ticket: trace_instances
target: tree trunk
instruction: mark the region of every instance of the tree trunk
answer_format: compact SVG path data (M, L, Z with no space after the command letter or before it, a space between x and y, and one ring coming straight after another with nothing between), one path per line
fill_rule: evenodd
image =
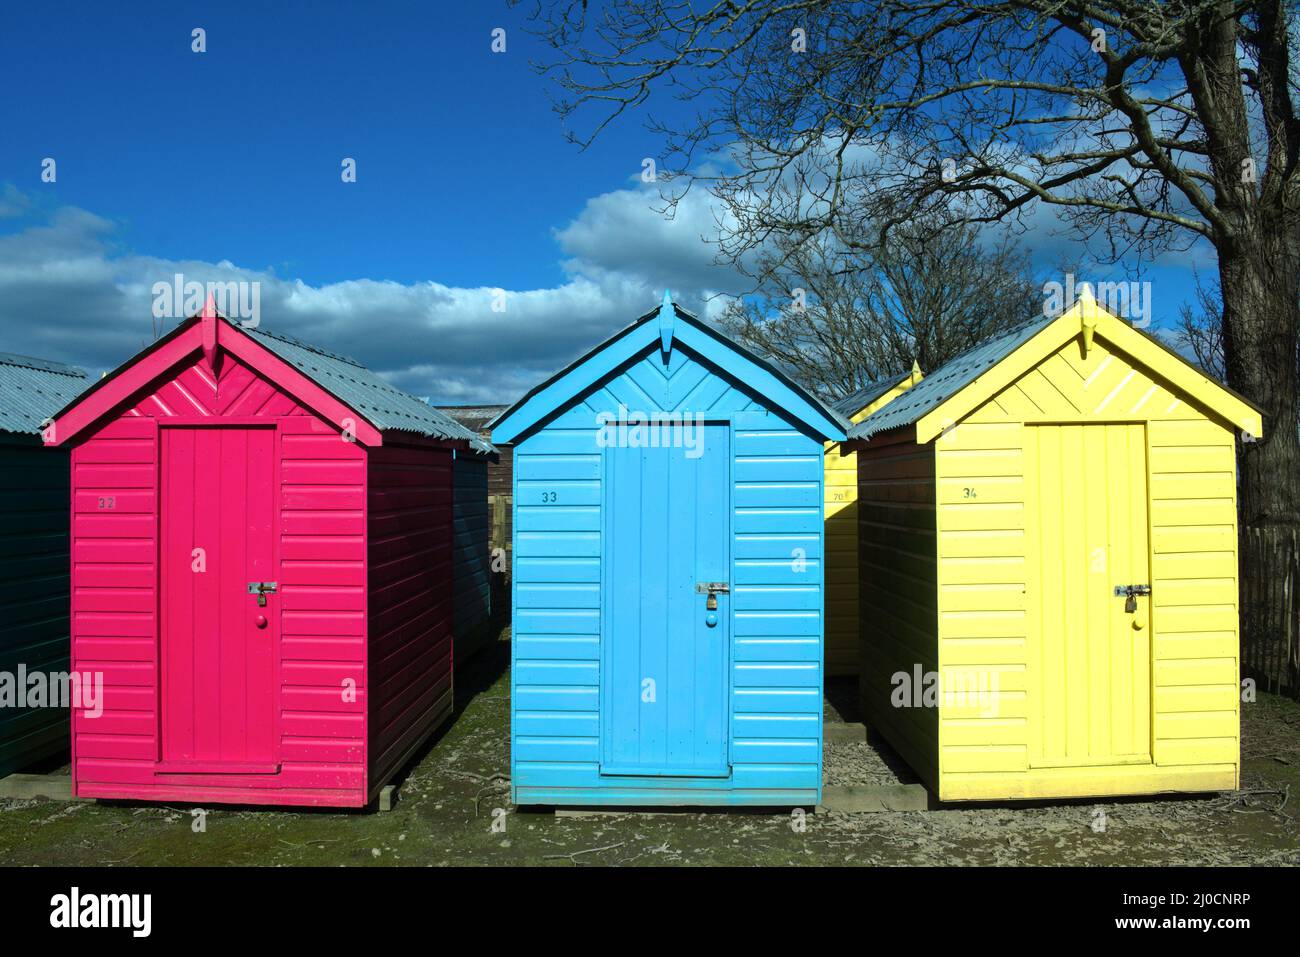
M1275 223L1251 230L1248 240L1219 243L1219 262L1223 299L1223 342L1228 384L1263 409L1263 437L1244 435L1238 443L1239 481L1239 511L1244 547L1249 529L1258 529L1255 536L1282 534L1281 529L1300 527L1300 439L1297 416L1297 391L1300 374L1297 363L1297 336L1300 331L1300 235ZM1279 623L1292 621L1291 592L1281 584L1289 569L1270 566L1267 549L1258 548L1241 551L1241 596L1250 598L1241 609L1242 647L1273 647Z
M1267 224L1247 240L1221 245L1219 259L1224 309L1224 346L1228 385L1263 409L1263 437L1245 436L1240 443L1240 515L1243 525L1300 525L1300 436L1297 431L1297 335L1300 330L1300 238L1294 228L1272 228Z

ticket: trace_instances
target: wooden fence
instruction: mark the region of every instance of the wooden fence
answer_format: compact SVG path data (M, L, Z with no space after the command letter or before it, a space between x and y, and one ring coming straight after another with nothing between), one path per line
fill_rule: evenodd
M512 534L511 521L512 495L488 495L488 501L490 518L489 533L490 547L510 549Z
M1276 526L1242 527L1240 542L1242 675L1256 680L1259 689L1300 698L1300 583L1300 535L1295 528Z

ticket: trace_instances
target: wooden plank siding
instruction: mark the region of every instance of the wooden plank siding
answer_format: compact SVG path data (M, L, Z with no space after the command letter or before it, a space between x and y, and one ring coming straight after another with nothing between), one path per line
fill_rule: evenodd
M0 510L0 612L5 626L0 648L0 671L16 677L19 666L48 675L66 672L69 666L69 455L65 449L43 448L39 436L0 433L0 487L5 495ZM68 749L69 711L51 704L47 707L0 708L0 777Z
M430 732L450 716L453 706L452 660L453 640L453 551L452 452L446 448L387 446L370 450L367 488L369 631L368 665L369 697L370 798L386 782Z
M490 464L484 457L457 451L453 471L454 548L453 558L455 603L454 608L455 662L458 669L492 637L487 628L491 613L488 483Z
M938 790L938 713L935 708L915 706L913 695L921 695L924 689L914 687L918 665L922 677L938 669L937 625L937 564L934 448L912 442L895 442L858 457L859 564L861 587L859 653L862 666L859 683L868 722L888 739L928 785ZM896 692L895 674L907 675L910 693Z
M826 677L858 675L860 670L859 627L859 562L857 490L858 486L857 453L844 450L841 443L829 442L825 444L824 510L826 561ZM856 424L907 390L914 383L910 377L905 379L851 416L850 421Z
M85 798L148 797L158 800L204 798L217 802L273 804L365 804L365 756L365 451L262 377L226 353L215 380L201 359L146 394L71 450L76 490L72 546L75 588L73 596L73 668L104 675L104 713L98 719L75 713L73 772L75 793ZM278 424L281 454L277 464L280 591L270 599L281 614L279 746L281 769L277 775L177 775L154 771L159 755L157 582L158 540L158 421L172 417L264 419ZM116 498L112 512L97 508L101 495ZM342 693L348 679L356 682L356 697Z
M946 686L968 667L996 679L995 707L942 709L939 731L940 797L958 799L1087 795L1236 787L1239 778L1236 517L1233 432L1220 420L1098 337L1086 358L1076 340L1067 343L936 439L939 664ZM1146 424L1152 595L1150 644L1153 679L1151 763L1080 768L1031 768L1031 643L1037 597L1035 574L1067 574L1065 569L1043 567L1029 546L1024 431L1035 423L1140 422Z
M797 430L731 376L676 343L666 369L655 350L641 354L581 394L514 446L514 480L511 780L515 803L690 804L808 804L820 797L823 554L821 548L823 479L821 442ZM688 412L731 423L732 567L730 674L730 776L721 778L602 777L600 770L600 655L602 612L603 459L598 440L598 414L617 414L620 404L638 412ZM638 508L631 500L616 507Z
M858 674L860 668L858 642L859 602L858 586L859 572L858 538L857 453L842 451L839 443L827 443L825 449L824 503L825 545L827 559L826 576L826 677Z

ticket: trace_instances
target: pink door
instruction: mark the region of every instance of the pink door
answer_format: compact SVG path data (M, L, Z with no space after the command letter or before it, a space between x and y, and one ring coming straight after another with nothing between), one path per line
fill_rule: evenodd
M274 773L277 769L275 724L278 701L274 679L279 629L278 594L268 593L264 608L249 590L250 583L276 581L273 548L275 431L269 427L161 427L161 690L162 771L204 773Z

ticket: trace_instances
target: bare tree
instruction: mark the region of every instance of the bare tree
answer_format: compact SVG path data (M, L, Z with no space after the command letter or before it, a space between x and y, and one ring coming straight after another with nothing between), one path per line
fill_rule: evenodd
M586 107L595 113L579 142L590 142L612 119L661 93L679 98L686 120L648 123L667 139L663 166L711 190L726 204L722 256L740 263L781 235L790 250L830 234L847 249L878 247L901 222L934 231L986 220L1026 227L1029 213L1049 204L1085 238L1107 243L1112 262L1206 239L1217 250L1226 381L1265 411L1263 440L1239 443L1241 519L1252 524L1300 524L1300 444L1295 366L1300 329L1300 126L1294 46L1300 39L1293 0L652 0L533 0L536 29L552 46L553 56L539 66L559 84L558 109L567 120ZM1266 581L1270 569L1247 566L1247 579Z
M828 236L811 242L794 242L777 236L755 271L764 276L767 295L735 300L721 319L722 326L740 341L774 359L821 397L835 400L876 380L909 371L914 360L928 371L990 336L1042 313L1042 293L1029 274L1026 254L1007 238L999 243L981 243L977 228L954 229L932 238L916 227L900 227L888 245L869 254L840 250Z
M1223 300L1218 282L1203 283L1197 275L1195 304L1185 304L1181 307L1176 339L1179 345L1192 356L1200 367L1220 380L1226 380L1225 336ZM1300 382L1300 342L1298 342L1295 370L1296 379Z
M1224 355L1222 300L1216 283L1212 288L1202 284L1198 276L1196 288L1196 305L1184 304L1181 308L1177 338L1180 345L1189 352L1199 366L1220 381L1226 378Z

